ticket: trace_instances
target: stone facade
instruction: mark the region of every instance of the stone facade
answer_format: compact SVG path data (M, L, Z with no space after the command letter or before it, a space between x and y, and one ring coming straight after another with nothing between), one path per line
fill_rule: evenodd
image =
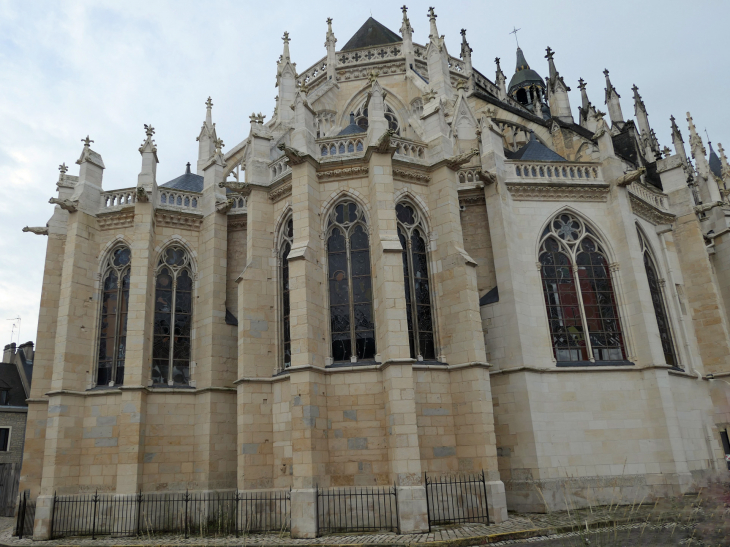
M549 49L547 88L518 51L518 68L509 86L498 62L494 83L474 68L464 32L460 58L450 56L431 9L428 44L415 44L405 8L399 36L370 19L340 52L329 21L326 57L300 73L292 63L287 32L275 75L279 94L272 120L253 113L249 135L225 154L213 123L211 99L199 137L197 171L158 186L154 129L146 126L141 171L135 188L103 190L103 161L86 138L75 177L62 165L55 210L47 227L28 230L49 236L22 483L37 500L35 536L48 537L53 495L95 491L115 493L291 488L293 536L316 535L316 488L396 485L402 532L427 530L425 474L485 473L492 521L501 522L509 509L532 511L689 492L725 473L720 434L730 420L728 297L730 253L727 191L730 173L724 153L719 177L705 167L704 147L689 118L694 166L673 123L674 152L660 152L641 97L635 92L636 122L624 119L606 71L610 125L586 97L574 123L565 85ZM549 260L568 260L559 271Z

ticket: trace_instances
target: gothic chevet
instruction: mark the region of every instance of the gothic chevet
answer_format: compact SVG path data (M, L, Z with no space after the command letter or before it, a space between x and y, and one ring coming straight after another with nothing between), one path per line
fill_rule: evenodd
M515 69L506 75L497 59L492 73L474 66L466 29L453 45L437 29L436 7L419 16L427 27L415 34L405 5L398 33L369 17L349 41L337 41L333 20L322 21L326 50L306 68L296 63L304 36L284 34L280 55L270 74L248 75L260 85L277 84L271 105L236 105L218 117L250 113L248 127L224 136L214 121L213 99L201 97L201 130L190 138L190 160L171 181L157 180L158 150L150 124L145 129L139 175L115 189L106 188L104 160L85 137L75 173L61 164L48 225L25 230L48 239L28 419L21 486L36 502L34 538L50 537L53 495L198 492L279 491L290 497L292 538L317 535L317 490L355 486L394 488L402 533L429 530L424 475L483 474L491 523L507 520L507 510L542 512L687 494L724 477L722 434L730 424L730 320L730 168L722 146L704 142L687 112L688 152L676 117L669 118L666 132L652 129L645 100L633 89L631 117L623 115L621 96L605 69L605 89L579 78L590 66L561 66L562 52L517 49ZM568 81L576 82L581 103L572 105ZM600 92L607 113L590 99ZM489 22L474 12L477 28Z

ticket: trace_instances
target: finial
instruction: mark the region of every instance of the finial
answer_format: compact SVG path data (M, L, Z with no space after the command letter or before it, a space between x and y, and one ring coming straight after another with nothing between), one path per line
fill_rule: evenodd
M584 80L581 77L579 80L579 84L578 88L581 90L583 90L586 88L586 84Z
M495 57L494 62L495 62L497 66L497 70L501 72L500 59L499 57Z
M209 96L205 104L206 104L207 109L211 109L213 105L213 103L211 97Z
M408 9L406 5L405 4L401 7L402 13L403 11L404 16L406 16L406 13Z
M290 40L288 31L285 31L282 37L282 39L285 44L289 44Z
M546 50L546 54L545 58L549 60L552 60L554 55L554 51L549 47L547 47Z
M69 170L64 161L59 167L58 167L61 174L61 175L65 175L65 173Z
M433 7L429 7L428 12L428 18L432 20L436 18L437 16L435 13L435 8Z
M85 139L81 139L81 140L84 144L85 149L86 148L89 148L91 143L95 142L92 139L91 141L88 135L87 135Z
M508 34L514 34L515 36L516 44L519 49L519 47L518 38L516 33L522 29L518 29L515 27L513 27L513 31L512 31Z
M216 149L217 152L221 152L221 149L225 146L222 139L221 138L217 138L215 141L215 145Z
M609 74L609 73L608 69L604 69L603 74L604 72L605 77L608 78Z
M466 29L462 28L460 31L461 36L465 37L466 33Z
M190 168L191 166L190 162L187 162L186 167L186 174L190 174L191 172Z
M709 138L709 135L705 127L704 131L705 131L708 142L708 145L712 143L711 142Z
M639 87L634 84L632 88L632 90L634 94L634 98L640 100L641 100L641 97L638 92Z
M667 158L671 156L672 154L671 148L670 150L668 146L665 146L662 151L662 154L663 152L665 158Z
M147 137L151 137L154 135L155 131L152 125L150 124L144 124L144 126L146 134Z
M326 22L331 28L331 25L333 21L334 20L330 17L329 16L326 20Z

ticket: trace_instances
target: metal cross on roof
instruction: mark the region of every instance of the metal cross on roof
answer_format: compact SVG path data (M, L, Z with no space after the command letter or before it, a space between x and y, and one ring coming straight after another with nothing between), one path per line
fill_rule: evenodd
M516 33L522 29L518 29L514 27L513 27L513 31L509 33L512 34L516 35L515 36L517 47L519 47L518 38Z

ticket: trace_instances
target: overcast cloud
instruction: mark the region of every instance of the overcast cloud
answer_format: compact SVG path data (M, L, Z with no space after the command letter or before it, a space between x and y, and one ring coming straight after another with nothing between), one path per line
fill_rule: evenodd
M332 16L339 49L370 15L397 33L402 15L395 2L307 2L301 1L235 2L193 1L55 2L0 0L0 344L10 343L12 317L22 316L21 341L35 340L47 237L20 232L23 226L44 226L53 211L47 200L54 195L59 163L70 165L70 174L79 174L75 161L82 151L81 139L89 134L106 165L103 185L106 190L134 186L140 167L139 146L143 140L143 123L154 124L159 157L158 184L182 174L186 163L197 161L196 138L205 115L204 100L210 95L214 101L213 118L228 149L248 136L248 115L260 111L270 118L275 104L275 63L282 49L281 34L290 31L292 57L301 72L325 55L325 19ZM725 141L730 149L730 125L727 24L730 19L730 1L713 1L504 1L440 2L408 2L415 43L426 44L428 37L427 6L435 3L439 32L445 35L450 54L459 56L460 28L466 28L475 67L492 79L497 55L509 80L515 67L515 39L508 33L516 25L521 46L531 67L546 77L545 47L553 47L557 68L571 89L571 104L576 118L580 97L577 78L585 78L590 99L604 110L604 67L622 98L624 116L633 115L631 85L638 85L661 146L670 145L669 116L674 113L688 143L685 113L691 111L698 129L707 129L714 144Z

